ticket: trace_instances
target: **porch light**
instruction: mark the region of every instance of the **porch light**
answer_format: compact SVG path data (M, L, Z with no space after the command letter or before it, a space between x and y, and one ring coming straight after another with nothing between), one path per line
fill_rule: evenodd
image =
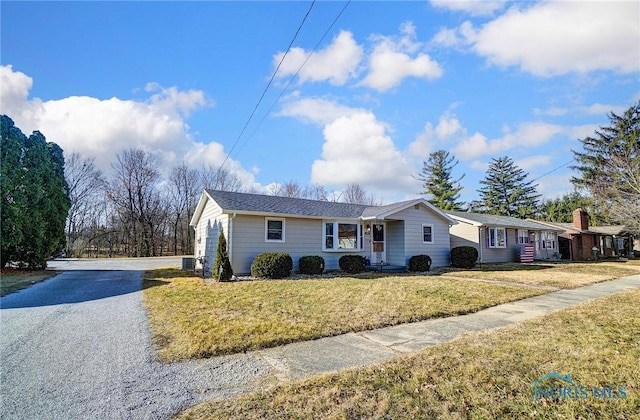
M371 225L367 224L365 228L365 234L367 234L367 235L371 233Z

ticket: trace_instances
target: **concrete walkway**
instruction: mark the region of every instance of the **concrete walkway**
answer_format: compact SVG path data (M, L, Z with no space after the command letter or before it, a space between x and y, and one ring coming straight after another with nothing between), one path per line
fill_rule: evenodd
M495 328L526 320L561 309L624 291L640 287L640 274L570 290L561 290L547 294L499 305L471 314L401 325L357 333L352 333L253 352L273 367L275 376L280 380L298 379L317 374L348 368L359 367L391 358L400 354L421 349L451 340L464 334Z

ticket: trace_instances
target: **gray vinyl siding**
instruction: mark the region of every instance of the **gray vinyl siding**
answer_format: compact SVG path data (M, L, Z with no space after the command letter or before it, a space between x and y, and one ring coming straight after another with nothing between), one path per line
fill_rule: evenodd
M451 247L466 246L473 246L478 250L480 263L514 262L519 261L520 247L517 242L517 236L516 229L506 228L507 242L507 248L487 248L486 231L487 227L483 226L478 227L461 221L456 225L452 226L450 230L451 234Z
M404 227L404 221L395 221L387 223L387 230L386 247L387 245L386 259L385 263L404 266L405 264Z
M422 204L419 204L417 209L410 207L392 215L388 219L398 219L404 221L404 260L403 265L408 265L408 261L411 256L424 254L429 255L432 259L432 266L450 266L450 245L449 222L443 218L434 213L428 208ZM422 224L428 224L433 225L433 243L423 243Z
M299 258L306 255L319 255L325 259L325 269L332 270L339 268L338 261L342 255L361 255L365 256L366 252L322 252L322 220L295 218L285 218L285 241L279 242L265 241L265 216L238 215L232 221L232 239L233 245L231 261L235 274L249 274L251 265L256 256L264 252L286 252L292 257L295 271L299 269L298 262Z

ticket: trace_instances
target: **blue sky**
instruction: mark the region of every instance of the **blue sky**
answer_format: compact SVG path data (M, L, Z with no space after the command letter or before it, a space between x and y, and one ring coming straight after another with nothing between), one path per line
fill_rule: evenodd
M507 155L539 182L539 192L550 198L571 190L569 162L581 139L608 122L608 111L622 112L640 98L640 2L502 2L478 1L350 2L332 27L346 1L316 1L273 82L242 137L240 133L309 8L308 2L1 2L0 113L9 115L26 134L37 129L66 149L91 156L106 173L122 148L139 147L159 155L163 172L184 160L194 168L221 164L230 153L225 166L254 191L267 191L275 183L323 184L331 192L357 182L382 202L417 197L421 187L415 179L429 153L443 148L460 160L453 175L464 175L462 200L474 200L490 159Z

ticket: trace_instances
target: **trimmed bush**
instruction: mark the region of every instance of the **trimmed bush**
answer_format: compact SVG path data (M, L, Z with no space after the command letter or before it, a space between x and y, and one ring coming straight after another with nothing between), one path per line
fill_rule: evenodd
M281 252L266 252L258 255L253 261L251 267L251 276L261 278L279 279L289 277L293 267L293 262L289 254Z
M228 257L227 248L227 244L223 229L221 231L218 237L218 241L216 254L216 258L213 269L213 278L219 281L230 281L233 276L233 270L230 261Z
M416 272L424 272L429 271L432 263L431 257L427 255L413 255L409 260L409 271Z
M458 268L473 268L475 265L478 258L478 252L475 247L467 246L461 246L459 247L452 248L451 253L451 266Z
M366 265L366 261L365 257L358 255L343 255L339 260L339 267L346 272L353 274L358 273L364 271Z
M314 275L322 274L325 266L325 262L323 257L319 256L304 256L299 259L299 270L301 274L305 274Z

